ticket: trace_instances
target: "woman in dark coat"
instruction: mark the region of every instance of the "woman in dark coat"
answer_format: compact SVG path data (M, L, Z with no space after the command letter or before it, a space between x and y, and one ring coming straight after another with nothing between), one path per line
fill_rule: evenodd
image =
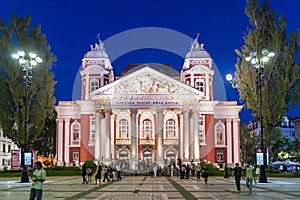
M82 166L82 170L81 173L83 181L82 184L86 183L87 185L88 181L85 179L87 178L86 165L87 164L83 164Z
M95 177L95 183L97 186L97 180L99 180L99 186L101 183L101 177L102 167L98 162L98 164Z
M207 187L208 177L208 169L207 165L203 165L201 174L202 174L203 179L204 177L205 184Z

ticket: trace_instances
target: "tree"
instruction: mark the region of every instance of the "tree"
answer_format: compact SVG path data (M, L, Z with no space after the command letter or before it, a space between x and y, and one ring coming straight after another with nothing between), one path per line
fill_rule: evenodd
M269 2L265 0L261 8L259 0L248 0L245 12L249 18L252 29L248 29L244 39L245 43L240 50L236 50L238 57L234 81L239 92L240 98L245 102L245 106L253 111L253 115L257 121L260 121L260 111L257 81L257 73L251 64L243 59L253 50L260 52L263 48L267 48L275 52L276 56L267 63L264 63L264 72L261 87L263 96L262 101L264 136L267 148L271 142L280 136L280 132L276 128L281 122L287 111L295 106L296 101L299 100L300 78L300 70L299 66L296 62L296 54L299 50L299 44L300 30L297 35L296 33L290 33L288 37L285 32L286 20L282 15L277 22L276 13L270 7Z
M0 19L0 126L3 130L4 134L20 147L24 144L25 131L25 122L29 123L26 126L30 126L27 136L27 140L36 136L40 135L45 127L46 120L54 118L54 105L55 101L54 94L54 87L55 83L54 79L54 75L51 70L51 65L56 59L54 55L51 51L45 35L41 33L41 26L30 27L31 20L31 16L22 17L20 18L14 15L12 15L7 25L5 24L4 20ZM43 62L33 69L33 73L30 86L27 90L27 94L25 94L23 79L24 72L16 60L12 59L11 55L22 48L25 52L33 51L43 59ZM27 112L25 112L25 100L27 100ZM25 113L27 114L25 119Z
M248 129L247 125L243 124L241 126L240 137L241 155L241 161L244 163L253 164L257 163L255 161L255 155L257 143L257 140L255 136L252 131L254 131Z
M38 150L37 155L45 157L49 157L53 158L55 156L56 152L56 111L54 111L55 113L55 118L50 119L46 119L45 125L40 135L30 135L29 138L29 146L30 146L34 149Z

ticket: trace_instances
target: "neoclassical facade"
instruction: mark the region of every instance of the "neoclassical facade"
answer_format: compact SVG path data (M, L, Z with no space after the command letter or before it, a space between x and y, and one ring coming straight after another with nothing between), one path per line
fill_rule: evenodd
M163 166L180 159L184 162L190 162L208 161L216 163L221 166L225 163L234 163L240 161L239 129L240 125L239 113L242 107L231 101L219 101L213 99L213 89L212 85L214 72L212 66L213 60L196 38L184 60L181 72L172 69L170 65L154 64L130 65L115 78L112 65L101 41L95 45L91 45L91 50L87 52L82 60L81 72L82 82L82 95L80 100L70 101L60 101L56 107L57 115L57 160L68 165L75 163L82 163L86 160L96 160L109 164L121 163L123 168L129 168L142 163L147 166L154 162Z

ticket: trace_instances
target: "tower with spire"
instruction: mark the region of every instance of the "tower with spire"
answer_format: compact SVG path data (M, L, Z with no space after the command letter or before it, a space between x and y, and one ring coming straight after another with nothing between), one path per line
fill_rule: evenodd
M89 93L102 87L113 81L114 79L113 69L109 58L105 48L104 49L104 44L100 38L100 37L99 33L97 36L98 40L98 43L93 44L95 45L90 45L91 50L87 52L82 60L81 72L82 82L82 95L81 99L84 100L89 100Z
M204 100L213 100L212 87L213 76L214 72L212 68L212 63L213 61L208 52L204 49L204 45L203 44L199 44L198 41L199 34L198 34L195 40L192 42L190 50L186 55L183 66L181 72L181 80L187 84L193 87L202 92L203 92L203 96Z

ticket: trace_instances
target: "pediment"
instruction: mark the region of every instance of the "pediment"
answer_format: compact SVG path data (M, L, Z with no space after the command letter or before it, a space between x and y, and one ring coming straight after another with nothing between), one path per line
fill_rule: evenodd
M151 95L164 96L173 95L183 96L187 95L188 96L193 95L200 99L204 97L204 93L180 81L174 79L153 69L149 67L145 67L111 83L97 90L90 93L90 99L99 99L98 95L99 96L105 95L106 96L112 96L110 95L118 96L127 95L125 96L134 95Z
M194 66L189 70L185 71L185 73L194 73L192 74L199 73L210 74L212 76L214 73L214 71L206 66L201 64L200 65L196 65Z

